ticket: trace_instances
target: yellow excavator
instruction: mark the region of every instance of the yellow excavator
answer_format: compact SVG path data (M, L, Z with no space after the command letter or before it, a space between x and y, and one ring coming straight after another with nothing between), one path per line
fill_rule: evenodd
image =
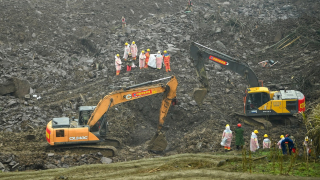
M159 123L158 121L157 131L148 144L148 150L156 153L164 151L167 146L167 142L161 129L165 121L165 118L172 103L174 106L176 103L176 91L178 84L176 77L174 76L146 82L128 87L113 92L107 95L99 102L97 106L81 106L79 109L79 119L65 117L59 118L54 118L47 124L46 133L46 141L52 146L72 148L79 148L98 149L103 150L107 156L114 156L116 153L116 147L120 146L120 142L114 139L109 139L105 138L107 134L107 125L106 114L109 108L118 104L161 93L163 93L163 97L160 110ZM160 84L154 84L154 83L165 80L170 79L166 84L158 83ZM103 145L107 143L107 147Z
M297 121L292 115L296 113L303 112L305 111L305 97L301 92L294 90L290 90L270 91L267 87L263 87L263 81L259 80L251 68L245 63L222 53L195 42L190 44L190 55L193 61L198 76L202 85L200 88L196 88L194 92L194 98L197 104L201 105L209 89L209 84L204 65L208 62L218 63L223 68L225 68L237 73L244 77L249 82L249 88L246 89L244 99L243 97L244 105L244 113L242 114L234 113L235 116L246 123L261 129L267 128L272 126L271 121L275 121L284 120L292 125L296 125Z

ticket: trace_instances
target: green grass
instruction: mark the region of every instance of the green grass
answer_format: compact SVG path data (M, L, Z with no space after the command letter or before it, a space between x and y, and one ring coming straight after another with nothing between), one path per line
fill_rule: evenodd
M252 159L260 157L264 157L256 161L252 161L252 173L256 174L258 173L278 175L286 175L306 177L320 177L320 163L315 161L314 158L311 162L309 159L308 166L306 161L302 155L302 157L298 156L294 159L294 154L291 156L282 156L282 152L278 149L274 152L270 149L271 150L260 150L255 153L252 153ZM250 172L250 159L247 151L247 162L244 169L242 161L232 161L227 164L228 168L238 172L244 172L242 171ZM282 172L281 169L281 155L282 157ZM272 160L272 152L274 154L274 158Z

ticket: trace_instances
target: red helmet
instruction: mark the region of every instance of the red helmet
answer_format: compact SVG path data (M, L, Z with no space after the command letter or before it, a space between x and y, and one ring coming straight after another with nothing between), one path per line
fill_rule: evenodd
M239 127L241 127L241 124L239 123L236 125Z

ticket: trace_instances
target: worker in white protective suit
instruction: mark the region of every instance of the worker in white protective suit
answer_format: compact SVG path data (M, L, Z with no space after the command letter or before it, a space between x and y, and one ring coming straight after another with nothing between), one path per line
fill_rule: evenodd
M145 52L146 51L142 50L139 56L139 65L140 69L145 68L145 63L146 57Z
M258 137L257 139L258 130L254 130L254 133L253 131L251 136L250 143L250 151L253 152L255 152L258 148L259 150Z
M121 63L120 55L118 53L115 57L115 63L116 71L116 75L119 75L120 73L122 61Z
M156 58L156 63L157 69L161 69L163 61L163 56L162 56L160 51L158 51Z
M271 143L270 139L269 139L267 134L265 134L264 137L265 139L263 141L263 149L270 149L271 147Z
M222 139L222 144L224 145L224 149L230 151L231 149L231 147L232 135L233 137L232 132L230 129L229 123L228 125L227 123L226 128L223 132Z
M129 62L127 61L128 57L128 56L130 53L130 46L126 41L124 49L124 53L123 57L126 62L127 67L127 71L130 71L131 69L131 62Z
M132 60L135 61L137 56L138 51L137 44L136 46L135 41L133 41L130 47L130 51L132 56Z
M281 134L280 139L277 144L279 147L279 149L282 149L281 146L282 139L283 141L285 138L283 134L282 136Z

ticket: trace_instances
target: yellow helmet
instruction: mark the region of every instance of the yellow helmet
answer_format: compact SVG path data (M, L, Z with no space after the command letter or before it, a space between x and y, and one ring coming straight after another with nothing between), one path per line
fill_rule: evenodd
M269 135L265 134L264 137L267 138L268 136Z
M149 50L151 49L147 49L147 52L151 51Z
M128 45L127 41L125 44L126 45Z
M257 134L258 132L258 130L254 130L254 133Z
M284 138L284 135L281 135L280 137L281 139Z
M164 53L167 53L166 49L165 51L164 49Z
M145 53L145 51L143 50L140 52Z
M226 127L229 127L229 124L227 124Z
M132 44L135 44L135 41L133 41Z
M119 57L121 55L117 54L116 56Z
M306 136L305 139L305 141L308 141L308 136Z

